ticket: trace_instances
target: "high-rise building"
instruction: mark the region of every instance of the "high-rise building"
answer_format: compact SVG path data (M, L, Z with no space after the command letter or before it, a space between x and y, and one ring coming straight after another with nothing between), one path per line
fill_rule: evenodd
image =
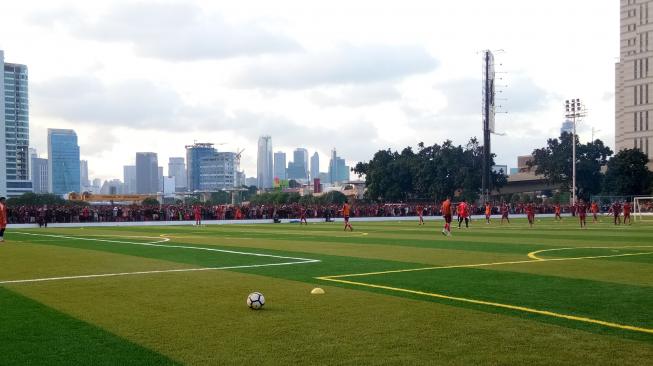
M30 166L31 172L31 178L33 190L34 193L48 193L48 159L43 159L34 154L31 158Z
M319 156L318 152L315 152L312 156L310 160L310 178L313 179L319 179L320 167Z
M136 152L136 189L138 194L146 194L157 193L159 185L158 168L158 161L157 154L152 152Z
M348 181L350 177L349 172L349 168L346 164L345 160L337 156L336 149L334 148L331 154L331 159L329 165L329 177L330 183L334 184L340 182Z
M137 193L136 172L136 165L129 165L127 166L123 166L124 193L133 194Z
M80 151L77 138L75 131L68 129L48 129L48 184L50 192L59 195L63 195L72 192L78 192L80 188Z
M303 148L297 148L293 153L293 161L288 164L288 179L303 180L308 180L308 151Z
M573 122L569 120L565 120L562 124L560 132L561 136L564 133L573 133L574 129L574 127Z
M180 191L185 190L187 183L187 179L185 161L183 157L170 157L168 165L168 177L174 177L175 183L175 188Z
M615 68L616 81L615 86L615 146L617 151L627 148L636 148L648 155L650 160L653 156L653 120L653 93L651 89L653 85L653 37L651 37L653 20L653 9L649 10L653 5L653 0L620 0L620 59ZM653 169L653 161L649 160L649 169Z
M11 197L15 197L32 191L32 184L30 179L29 160L29 109L28 86L28 71L26 65L9 63L4 63L4 52L0 49L0 69L4 71L0 83L0 116L0 138L1 142L0 147L0 161L0 176L0 195Z
M287 179L286 168L287 170L286 163L286 155L283 151L279 151L274 153L274 178L278 178L279 180L283 180Z
M157 169L157 176L158 186L157 191L162 191L164 182L163 180L164 176L163 171L163 167L159 166Z
M90 188L90 183L88 175L88 161L86 160L80 160L80 192L87 191L89 186Z
M273 162L272 143L271 136L261 136L258 141L257 168L257 183L258 187L263 189L272 188L273 182Z
M124 184L118 179L114 179L109 181L105 181L100 190L101 195L102 194L109 194L114 195L126 193L124 191Z
M202 158L212 156L217 152L212 143L193 143L195 144L186 146L187 180L186 188L190 191L200 190L200 162Z
M200 190L207 191L212 191L232 188L236 187L238 179L237 178L238 169L237 162L236 153L230 152L216 152L213 156L202 158L200 162Z

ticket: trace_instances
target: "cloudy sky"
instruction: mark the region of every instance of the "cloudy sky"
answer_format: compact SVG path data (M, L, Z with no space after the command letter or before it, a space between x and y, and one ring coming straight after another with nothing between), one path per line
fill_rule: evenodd
M557 136L564 118L563 101L574 96L584 100L590 113L580 126L581 140L589 140L594 127L595 136L614 146L614 65L619 53L619 1L553 0L538 2L515 0L422 1L337 0L323 1L248 0L232 1L20 1L4 2L0 14L0 49L5 50L5 61L27 64L30 72L30 139L42 156L47 152L47 128L74 128L78 133L83 159L88 159L91 178L122 178L122 165L133 164L136 151L158 152L160 165L167 167L168 157L185 155L184 146L194 141L217 143L220 150L244 149L242 167L250 177L256 174L256 142L259 135L271 134L274 149L291 153L296 146L320 153L323 172L327 169L327 155L333 147L350 162L369 160L375 151L386 148L399 149L422 141L428 144L449 139L463 145L472 136L481 136L481 50L504 50L496 53L502 93L498 95L506 113L497 115L497 131L506 135L493 137L493 149L500 164L516 167L516 157L544 145L547 137Z

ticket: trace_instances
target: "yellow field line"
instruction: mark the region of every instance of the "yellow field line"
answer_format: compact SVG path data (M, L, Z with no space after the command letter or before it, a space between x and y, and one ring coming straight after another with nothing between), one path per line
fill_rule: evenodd
M541 310L520 306L492 302L472 299L425 292L387 286L351 281L336 279L329 277L319 277L316 279L347 284L407 293L449 300L475 304L495 307L519 311L558 318L593 324L619 329L640 332L649 334L653 334L653 329L639 327L615 323L599 320L584 317L562 314L549 311Z
M621 246L617 247L583 247L561 248L547 249L530 252L527 256L532 259L537 260L545 260L538 257L537 254L545 252L556 251L570 250L581 249L618 249L641 248L653 248L653 246ZM642 254L640 253L634 253L637 254Z

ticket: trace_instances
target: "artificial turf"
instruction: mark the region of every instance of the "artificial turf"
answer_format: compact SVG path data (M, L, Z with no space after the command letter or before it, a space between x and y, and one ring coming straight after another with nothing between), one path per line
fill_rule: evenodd
M355 232L343 232L340 223L259 225L87 228L8 230L6 242L0 246L0 281L51 277L233 266L253 266L227 270L139 274L124 276L0 284L0 299L3 309L0 344L0 364L84 364L128 364L123 359L135 360L135 364L239 364L255 362L262 364L414 364L418 363L487 364L647 364L653 357L653 254L639 254L653 251L653 224L647 223L616 227L604 221L581 231L572 218L561 223L542 218L532 230L520 219L508 225L473 223L470 229L454 230L453 237L442 237L435 222L420 227L413 222L354 223ZM529 261L527 253L543 250L538 256L547 259L604 256L612 257L377 274L342 278L356 282L527 307L650 329L651 333L609 327L397 291L329 281L322 277L455 265ZM248 310L243 303L248 291L262 290L269 302L260 312ZM241 252L314 259L320 262L276 266L288 259L245 255ZM326 295L309 295L315 285L326 289ZM184 248L138 245L155 241ZM236 253L199 250L193 248L220 249Z

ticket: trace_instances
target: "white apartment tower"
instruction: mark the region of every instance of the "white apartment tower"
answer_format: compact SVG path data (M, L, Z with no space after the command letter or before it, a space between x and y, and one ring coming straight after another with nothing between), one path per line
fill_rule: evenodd
M636 148L648 155L649 159L653 159L653 0L620 0L620 61L616 64L615 77L615 146L617 151L628 148ZM653 169L653 162L649 161L649 169Z

